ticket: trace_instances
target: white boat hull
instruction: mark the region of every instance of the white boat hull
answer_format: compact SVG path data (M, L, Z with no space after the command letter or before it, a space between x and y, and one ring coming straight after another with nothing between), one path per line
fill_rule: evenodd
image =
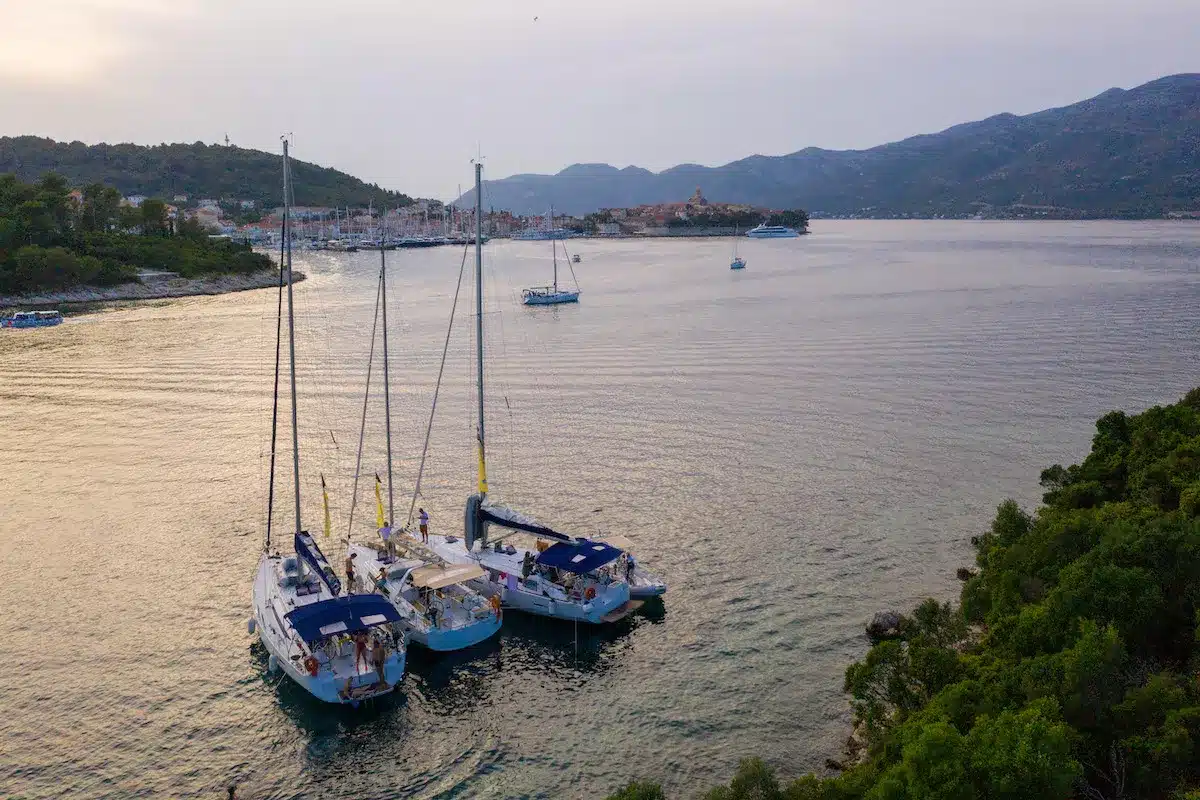
M315 677L304 668L302 655L272 609L270 588L274 575L274 567L269 557L261 559L252 594L256 630L265 649L287 676L319 700L330 703L356 705L360 702L392 692L403 678L406 662L406 651L402 647L390 653L384 665L384 682L380 684L379 677L373 668L359 672L357 666L341 663L332 668L321 668Z
M394 579L390 586L392 593L388 598L401 617L401 625L410 641L436 652L448 652L467 648L486 640L499 632L503 618L489 608L481 609L482 613L459 606L450 616L450 624L431 625L430 620L402 596L397 597L395 592L404 590ZM378 574L380 564L375 550L359 545L350 545L350 551L358 554L357 560L365 574ZM447 620L443 614L441 622Z
M549 305L573 303L578 302L580 294L578 291L572 292L564 291L544 293L535 293L527 291L523 298L524 305Z
M504 607L550 618L601 625L627 605L631 599L629 585L622 581L614 581L595 590L595 596L589 599L547 595L549 591L562 592L555 586L543 586L541 578L533 577L529 582L520 578L524 551L519 550L514 554L496 553L492 550L467 552L461 540L445 543L444 537L434 536L428 546L450 563L477 563L489 572L489 578L472 581L470 585L485 595L499 597Z

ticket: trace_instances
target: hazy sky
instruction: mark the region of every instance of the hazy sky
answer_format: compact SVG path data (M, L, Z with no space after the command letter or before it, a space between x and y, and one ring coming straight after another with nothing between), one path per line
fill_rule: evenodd
M1169 73L1200 71L1200 0L1141 0L1121 3L1090 0L748 0L609 0L589 3L558 0L351 0L0 0L0 134L37 134L63 140L152 142L218 140L274 151L281 132L292 132L296 157L338 168L411 194L449 198L471 178L470 159L481 150L489 177L556 171L573 162L605 162L659 169L681 162L720 164L754 153L781 154L812 145L834 148L864 147L1004 111L1023 113L1079 100L1113 86L1129 87Z

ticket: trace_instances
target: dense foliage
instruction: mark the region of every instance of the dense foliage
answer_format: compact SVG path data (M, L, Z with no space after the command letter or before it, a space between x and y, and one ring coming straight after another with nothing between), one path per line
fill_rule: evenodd
M23 180L32 181L50 170L62 175L73 185L102 184L116 188L124 195L173 198L177 195L188 195L190 203L200 198L253 201L259 208L272 208L282 205L282 191L280 155L231 146L195 144L167 144L150 147L128 144L101 144L89 146L79 142L64 143L32 136L0 137L0 173L11 172ZM300 206L394 208L412 204L411 197L368 184L343 172L292 159L291 163L295 203Z
M81 202L72 198L69 186L61 176L49 173L34 184L23 183L11 175L0 175L0 294L16 294L67 288L78 285L111 285L136 279L138 269L175 271L186 278L209 273L247 273L272 267L272 261L241 244L211 238L193 221L174 226L164 201L149 198L137 208L122 205L118 191L95 183L83 188Z
M865 759L833 778L804 777L783 787L761 761L745 761L733 782L708 794L710 800L939 800L1052 798L1200 800L1200 388L1176 404L1131 416L1116 411L1099 419L1091 453L1081 464L1065 468L1057 464L1041 473L1045 503L1031 516L1010 500L1001 504L989 532L976 539L978 572L967 579L959 608L928 599L901 623L897 637L874 644L865 660L848 668L845 681L866 746ZM644 783L614 797L655 797Z

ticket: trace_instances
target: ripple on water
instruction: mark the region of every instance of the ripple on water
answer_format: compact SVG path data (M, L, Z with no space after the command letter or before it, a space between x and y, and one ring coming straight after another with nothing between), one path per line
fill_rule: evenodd
M76 317L53 329L0 336L0 438L6 501L0 508L0 601L23 612L9 616L0 683L0 795L214 797L236 782L246 797L595 797L639 774L686 793L727 778L740 756L761 755L789 776L821 766L843 741L850 716L841 689L844 667L866 649L861 624L872 612L958 591L953 569L970 558L967 542L1006 495L1034 503L1039 469L1082 456L1100 412L1171 401L1188 389L1200 352L1192 313L1200 302L1200 228L1157 224L816 223L814 236L791 242L745 242L746 275L728 274L726 242L582 242L584 302L574 309L523 309L513 291L544 276L548 254L536 243L489 244L494 291L487 304L490 462L496 493L572 530L625 532L672 585L665 603L607 631L510 616L500 637L464 653L437 658L413 648L400 693L355 710L322 707L266 669L266 655L246 634L250 581L263 531L275 298L270 290L180 301ZM303 257L309 280L297 287L304 518L320 520L318 475L329 480L336 526L346 526L377 256ZM406 502L416 471L460 252L442 250L391 255L393 429L398 503ZM470 328L460 323L452 342L421 498L438 531L458 525L472 470ZM381 418L372 413L363 475L383 469ZM282 458L280 484L290 503L290 459ZM357 519L372 502L364 480Z

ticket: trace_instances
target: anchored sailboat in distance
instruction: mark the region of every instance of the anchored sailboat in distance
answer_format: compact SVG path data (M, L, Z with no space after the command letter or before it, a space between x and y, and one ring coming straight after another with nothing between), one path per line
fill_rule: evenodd
M559 288L558 281L557 251L558 247L557 241L558 237L552 237L551 242L553 265L553 282L551 286L537 287L526 289L522 293L523 303L527 305L552 305L578 302L580 293L577 281L569 260L568 263L576 289L572 291ZM553 211L551 207L550 217L553 221ZM564 246L564 255L566 255L565 244Z
M432 536L430 547L446 560L458 564L478 564L487 574L475 584L511 608L554 618L593 623L612 622L632 612L640 603L630 600L630 587L621 574L621 550L607 544L561 533L511 509L491 503L488 497L484 403L482 276L482 250L476 244L476 326L478 489L466 502L463 536ZM501 540L512 532L524 532L539 539L536 552L501 544ZM476 164L476 200L481 204L481 165ZM507 529L505 533L489 538L490 525Z
M744 269L746 265L745 260L738 255L738 239L739 239L737 227L735 225L735 233L733 239L733 257L730 265L730 269L737 270Z
M292 273L290 209L290 175L287 140L283 144L284 198L285 206L283 231L286 271L281 273L276 352L274 406L272 425L271 468L266 538L252 590L254 616L250 622L250 632L257 632L269 654L268 669L281 668L291 679L324 702L351 704L392 691L403 675L405 663L404 639L390 625L400 619L397 611L383 598L376 595L340 596L341 585L313 537L301 527L300 479ZM287 298L295 516L294 555L286 556L271 552L271 521L273 504L283 297L285 284ZM370 653L358 646L351 636L371 638Z

